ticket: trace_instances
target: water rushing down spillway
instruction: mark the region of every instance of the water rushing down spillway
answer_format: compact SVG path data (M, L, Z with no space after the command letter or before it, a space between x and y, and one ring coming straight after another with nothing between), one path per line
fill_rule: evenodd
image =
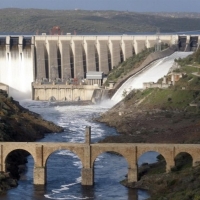
M8 54L5 50L4 48L0 48L0 83L3 83L9 86L9 96L11 96L16 99L32 98L31 97L31 82L33 82L33 71L31 55L31 49L30 47L24 48L22 52L19 51L18 46L13 46Z
M132 89L142 89L143 87L143 83L146 82L156 82L161 78L167 74L169 70L172 66L174 62L174 60L180 58L184 58L193 53L194 52L176 52L171 55L167 57L160 59L152 63L143 70L140 72L139 72L131 77L119 88L117 92L113 95L112 100L116 103L122 100L123 98L123 92L126 91L129 93Z

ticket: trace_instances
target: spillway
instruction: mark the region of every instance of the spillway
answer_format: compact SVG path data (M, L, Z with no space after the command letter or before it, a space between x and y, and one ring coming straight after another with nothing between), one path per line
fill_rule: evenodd
M16 37L11 39L9 47L5 45L5 41L1 40L0 49L0 82L5 84L9 86L9 96L11 96L16 99L23 98L31 98L31 82L33 82L33 71L31 50L31 46L26 40L23 45L19 45L19 38Z
M31 83L34 82L39 87L38 85L46 84L50 89L53 84L57 86L61 84L65 85L74 80L76 84L81 83L81 81L87 77L87 73L92 71L101 72L105 75L120 63L133 55L140 53L144 48L153 48L157 40L157 35L91 35L49 35L43 34L41 35L0 35L0 83L6 84L9 88L9 96L19 99L20 98L30 98L34 96ZM163 44L167 44L170 46L174 46L181 51L194 51L199 48L200 40L200 35L165 35L160 35L160 40ZM100 82L98 83L102 83L102 77Z
M143 83L146 82L156 82L161 78L167 74L169 70L172 66L174 62L174 60L180 58L184 58L193 53L194 52L176 52L171 55L167 57L160 59L149 65L143 70L134 75L127 80L116 92L113 96L111 100L117 103L123 99L123 92L126 91L129 93L132 89L142 89L143 87Z

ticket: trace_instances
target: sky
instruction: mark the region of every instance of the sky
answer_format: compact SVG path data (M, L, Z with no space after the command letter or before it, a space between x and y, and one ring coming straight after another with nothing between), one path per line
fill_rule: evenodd
M72 10L76 9L89 10L117 10L124 11L147 12L200 12L200 0L0 0L0 8L37 8L41 9L62 10Z

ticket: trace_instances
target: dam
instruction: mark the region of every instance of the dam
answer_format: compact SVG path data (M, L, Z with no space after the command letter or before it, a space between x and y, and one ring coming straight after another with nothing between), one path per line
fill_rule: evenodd
M94 90L101 86L103 77L107 75L110 70L133 55L139 53L144 49L153 47L158 43L167 44L170 46L175 45L179 51L194 51L199 48L200 40L200 35L159 35L159 37L156 35L99 35L95 36L77 35L51 35L41 34L43 35L25 36L0 36L0 83L9 86L9 96L27 98L35 100L47 100L54 96L58 100L68 100L72 101L76 99L87 100L91 100ZM89 72L99 72L99 74L94 74L90 81L86 79Z

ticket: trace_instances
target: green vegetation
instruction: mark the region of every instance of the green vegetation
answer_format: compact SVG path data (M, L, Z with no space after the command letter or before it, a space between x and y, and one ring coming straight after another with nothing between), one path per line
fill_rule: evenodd
M198 71L199 69L196 62L200 57L200 49L193 54L184 59L179 59L176 61L180 66L180 68L174 70L174 72L179 72L183 74L179 81L175 82L175 85L171 86L167 89L152 88L141 91L133 91L127 95L124 101L131 105L134 102L139 100L144 99L140 104L140 106L147 109L175 110L194 112L198 111L200 107L195 107L191 108L189 103L193 103L200 104L200 74L198 77Z
M125 101L130 101L134 100L129 96L134 96L135 101L137 99L145 98L142 102L141 102L140 106L144 108L153 109L159 109L159 108L163 110L174 110L172 109L181 110L185 110L193 100L200 99L200 95L198 92L190 90L186 90L166 89L161 89L155 88L157 89L147 89L143 92L144 91L132 91L125 99ZM149 97L147 98L144 97Z
M173 14L161 13L139 13L124 11L95 11L73 10L50 10L28 9L22 9L11 8L7 9L0 9L0 21L1 33L28 33L35 34L38 29L40 35L43 31L48 34L53 26L60 26L63 34L70 33L74 34L74 30L76 30L77 34L108 34L119 33L124 34L133 33L156 32L158 26L162 32L170 32L198 30L200 29L200 18L198 14L186 13L179 14L171 13Z
M190 168L186 168L180 171L172 172L167 175L160 175L160 180L157 175L155 178L151 177L154 183L151 184L157 189L153 191L153 190L151 199L154 200L169 200L167 199L174 200L199 200L200 198L199 182L200 178L200 167L198 166L196 167Z
M186 58L182 59L177 59L176 62L181 65L184 70L187 65L188 65L192 66L190 65L199 66L200 66L200 49L199 49L191 55Z
M105 83L105 85L109 85L107 84L111 81L117 82L119 78L123 78L126 75L131 71L137 67L146 59L148 55L154 51L154 48L149 48L151 49L146 49L141 52L140 53L129 58L125 61L121 63L117 66L116 66L110 71L108 75L107 80Z

